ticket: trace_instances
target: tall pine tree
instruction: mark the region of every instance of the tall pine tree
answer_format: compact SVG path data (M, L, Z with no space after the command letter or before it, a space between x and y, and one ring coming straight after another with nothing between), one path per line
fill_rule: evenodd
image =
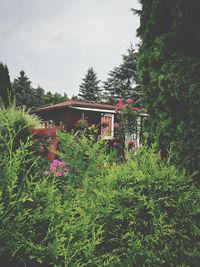
M31 82L27 76L26 76L24 71L23 70L20 72L20 76L18 78L14 79L13 86L13 90L15 97L17 106L25 106L28 108L32 107L32 104L33 90L31 86Z
M138 74L142 87L143 97L143 101L150 115L146 129L148 130L151 142L156 140L163 156L165 157L171 144L174 162L183 166L189 173L196 172L196 176L200 176L200 48L200 18L199 14L200 10L200 0L194 0L190 1L184 0L178 0L174 1L164 0L150 0L152 1L141 0L142 9L135 12L140 15L140 26L138 30L138 35L141 39L141 44L138 57Z
M9 99L11 92L11 85L10 78L9 74L8 67L2 63L0 63L0 97L4 105L7 106L9 101Z
M138 100L140 95L140 89L136 75L136 62L137 54L132 46L127 50L127 54L123 55L122 56L122 62L119 67L115 67L112 71L109 72L107 81L104 82L104 93L105 97L104 98L106 102L110 103L115 104L119 98L125 99L126 98L134 98L134 100Z
M83 78L83 81L80 86L78 95L81 99L83 101L93 102L97 103L101 101L101 89L99 85L100 81L99 79L98 81L97 75L94 71L92 67L90 67L87 72L85 76L85 78Z

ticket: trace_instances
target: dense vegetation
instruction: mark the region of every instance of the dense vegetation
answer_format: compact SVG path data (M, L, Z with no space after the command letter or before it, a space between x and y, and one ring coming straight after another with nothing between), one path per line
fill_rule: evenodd
M163 157L166 157L168 149L171 145L172 149L174 162L183 167L190 173L195 172L195 176L199 179L200 163L200 67L200 32L199 28L200 16L199 18L200 2L197 0L191 1L179 0L175 1L161 0L155 0L151 1L140 1L142 5L142 9L137 12L140 16L140 26L138 30L138 35L141 39L141 44L138 56L138 74L142 88L144 106L147 108L150 115L146 128L149 134L149 142L156 141Z
M168 162L164 163L156 153L143 150L138 152L137 157L127 153L126 162L117 163L116 152L112 150L108 152L105 142L101 139L96 143L90 131L74 135L64 132L59 134L60 145L58 153L59 159L50 164L44 159L37 155L33 148L34 140L30 134L29 128L39 123L38 119L28 115L23 111L14 108L0 109L0 117L4 119L4 126L0 130L0 147L4 152L0 156L0 261L3 266L110 266L198 266L200 258L199 247L199 215L200 191L184 173L179 173L175 167Z
M2 101L3 102L5 106L7 106L9 101L9 96L11 92L11 85L9 73L7 65L5 65L2 63L0 63L0 101Z
M46 158L39 155L41 144L32 133L32 128L41 126L37 117L27 114L23 108L8 105L9 97L15 95L17 106L25 105L30 108L60 102L68 99L67 95L45 93L41 87L33 88L29 79L22 70L11 86L7 65L0 64L0 96L4 103L0 111L0 264L6 267L72 267L84 266L149 267L198 267L200 260L200 187L193 178L198 178L200 169L200 56L199 47L200 43L199 16L200 4L198 0L191 1L141 0L141 11L134 11L140 15L141 24L138 32L141 42L138 54L132 48L124 55L122 64L109 73L109 77L103 85L110 103L116 103L118 98L136 96L139 100L138 92L142 91L142 101L135 107L132 99L128 98L124 104L121 98L116 106L117 120L115 124L115 139L113 144L98 138L98 131L95 127L82 129L76 133L58 132L59 146L55 160L49 164ZM145 123L148 148L133 148L128 151L124 150L124 137L126 133L132 133L142 104L148 109L149 117ZM96 73L90 68L80 88L80 95L84 101L102 101L102 95ZM155 150L150 146L155 143ZM136 82L140 85L135 89Z

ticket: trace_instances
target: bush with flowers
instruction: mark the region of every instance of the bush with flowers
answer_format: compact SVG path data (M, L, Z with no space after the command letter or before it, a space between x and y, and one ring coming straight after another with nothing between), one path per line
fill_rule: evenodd
M199 217L200 189L183 173L179 173L176 167L167 162L163 162L157 154L152 151L141 150L139 158L128 153L126 162L116 164L113 160L115 156L114 152L107 153L105 143L100 139L97 143L92 135L74 135L60 131L59 136L60 145L56 159L50 163L43 159L31 150L34 140L30 138L22 139L18 144L17 148L13 146L17 132L8 126L4 130L4 134L0 133L0 143L4 149L0 156L0 260L1 266L12 267L24 267L103 266L135 266L139 267L148 266L154 267L161 266L199 266L200 257L199 248ZM128 146L134 146L133 142Z
M132 134L137 131L138 118L139 118L141 112L140 108L134 106L134 101L129 98L124 101L121 98L119 101L116 105L115 114L116 112L116 122L114 123L115 135L115 142L118 143L119 152L124 158L125 140L125 135L128 134Z

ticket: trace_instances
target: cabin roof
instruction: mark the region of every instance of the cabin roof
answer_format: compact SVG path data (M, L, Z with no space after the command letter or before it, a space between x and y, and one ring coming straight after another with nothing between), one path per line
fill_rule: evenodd
M40 112L50 110L63 108L68 107L81 107L97 109L115 110L115 106L106 104L100 104L92 103L77 101L65 101L54 105L52 105L45 107L34 110L34 112Z

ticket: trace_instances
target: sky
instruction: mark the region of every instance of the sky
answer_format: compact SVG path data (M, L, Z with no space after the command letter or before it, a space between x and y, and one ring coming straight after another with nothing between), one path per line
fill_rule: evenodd
M108 72L121 63L121 55L126 53L127 49L131 43L135 46L139 41L136 37L136 30L139 25L139 18L131 12L131 8L139 9L140 7L138 0L17 0L0 0L0 61L7 65L9 70L11 81L18 76L20 71L24 70L32 83L33 87L41 86L46 91L57 92L62 94L66 92L68 96L77 95L79 90L79 86L89 67L93 67L99 79L105 81L108 76Z

